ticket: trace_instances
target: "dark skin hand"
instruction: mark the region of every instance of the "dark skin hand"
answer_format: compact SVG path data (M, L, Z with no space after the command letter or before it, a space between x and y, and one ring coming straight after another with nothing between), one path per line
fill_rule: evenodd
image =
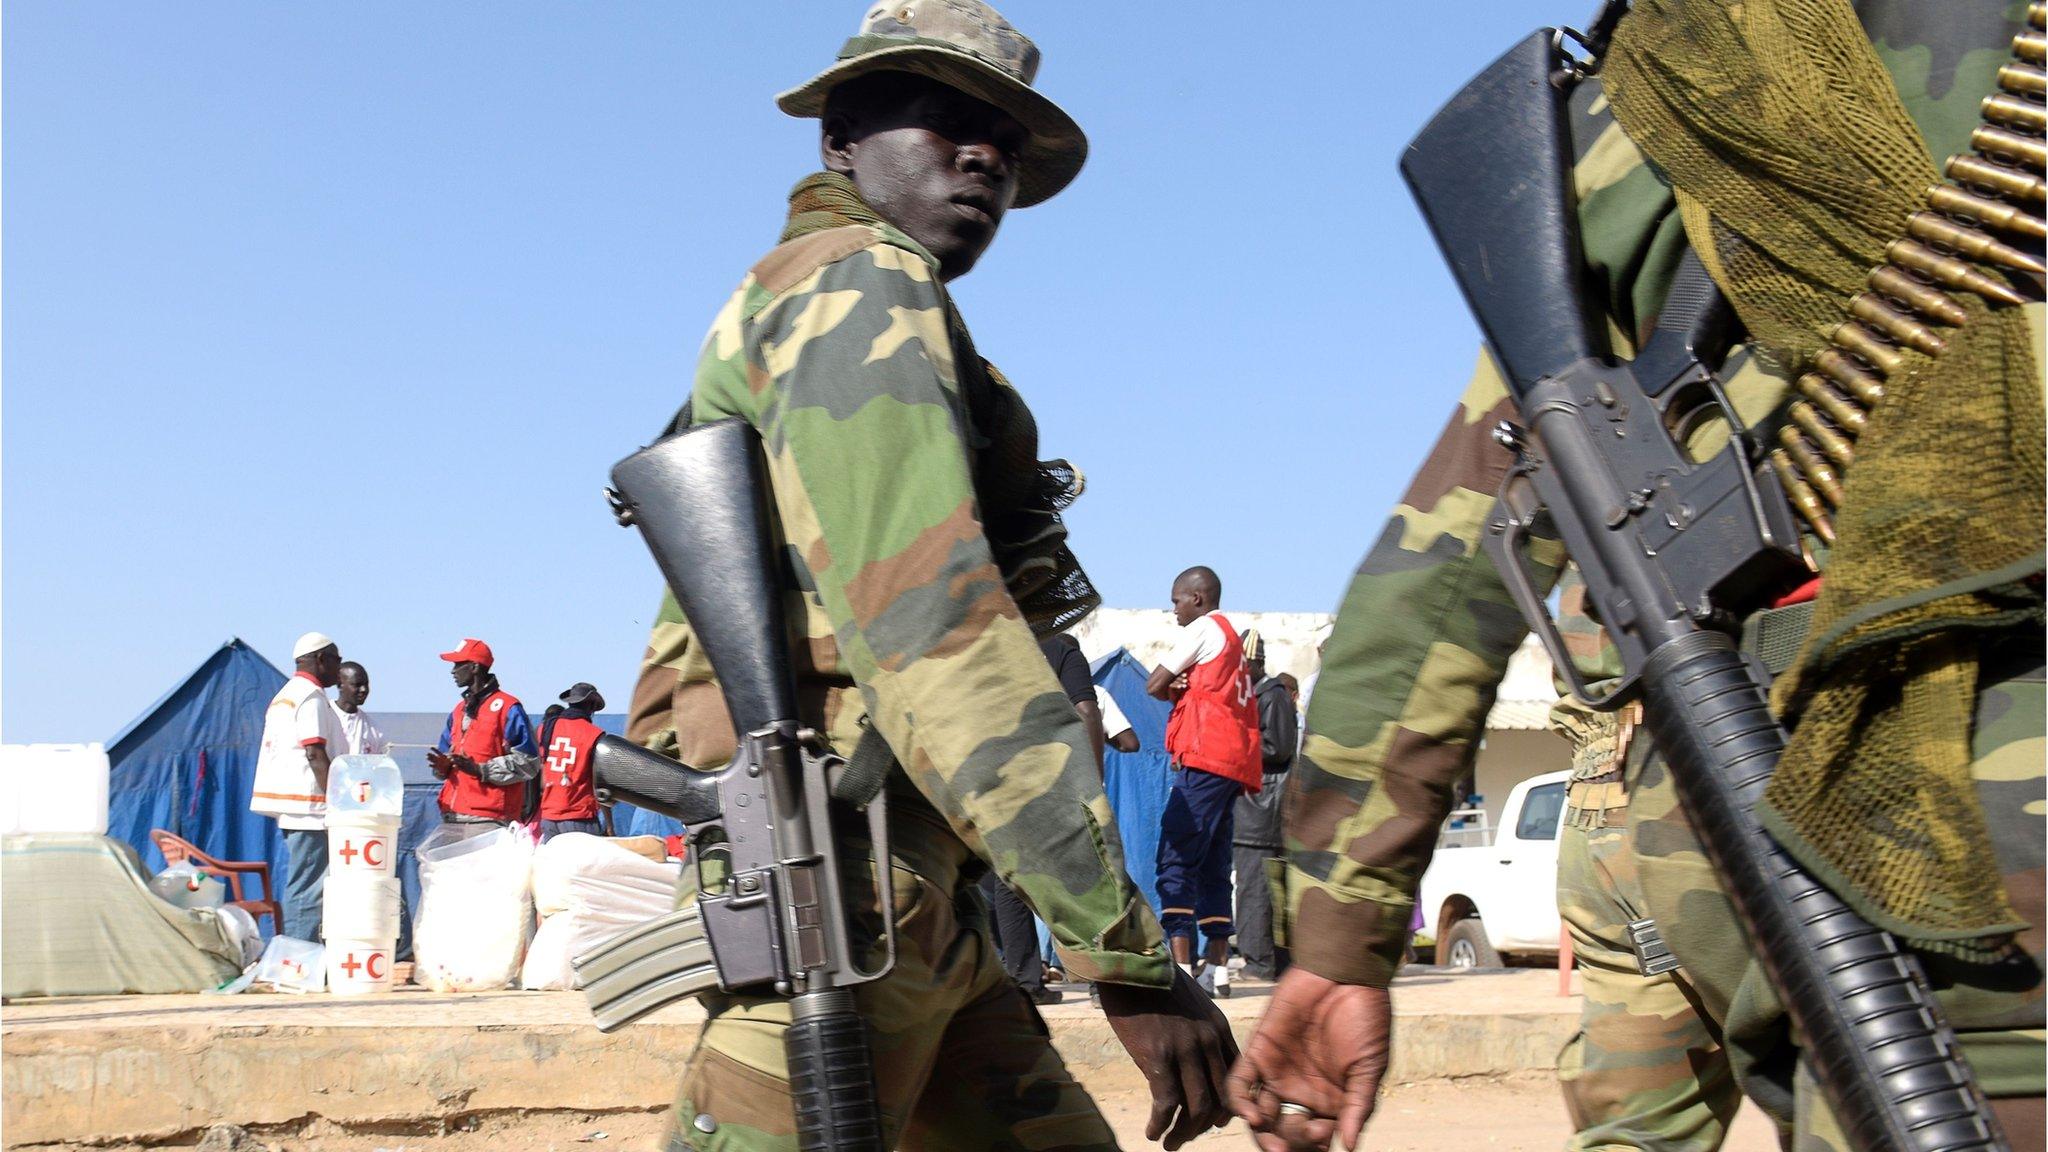
M1170 1152L1208 1129L1225 1126L1232 1115L1225 1096L1225 1083L1237 1051L1226 1018L1185 972L1175 968L1173 987L1162 989L1103 982L1097 985L1101 1006L1116 1035L1150 1085L1153 1102L1146 1129L1146 1140L1161 1140Z
M436 779L446 780L453 771L461 771L478 776L480 770L472 758L462 754L450 755L431 748L427 753L427 759ZM451 676L457 686L467 693L480 676L486 671L484 666L475 662L464 661L454 663L451 669Z
M1011 115L939 82L906 73L881 73L842 85L833 95L824 117L821 152L826 169L850 177L864 200L883 218L915 240L938 260L941 280L950 281L970 270L990 244L1016 193L1016 161L1030 134Z
M1373 1110L1390 1055L1391 1007L1388 989L1336 983L1298 966L1288 969L1274 989L1272 1001L1229 1078L1230 1108L1253 1128L1256 1145L1265 1152L1327 1149L1335 1136L1348 1148L1357 1148L1364 1125ZM1281 1102L1305 1106L1310 1114L1280 1110Z
M1124 753L1130 753L1138 751L1141 746L1139 739L1133 730L1127 729L1108 740L1108 746Z

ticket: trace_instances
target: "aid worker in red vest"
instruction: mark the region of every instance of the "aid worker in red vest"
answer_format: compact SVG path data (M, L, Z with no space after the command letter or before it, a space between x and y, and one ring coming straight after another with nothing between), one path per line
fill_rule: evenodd
M523 818L528 785L539 771L540 763L528 717L518 699L500 690L497 678L490 671L494 657L487 643L468 637L455 649L440 656L453 664L452 678L464 694L451 713L437 746L427 757L436 777L445 781L437 799L444 822L509 824Z
M1220 611L1221 579L1208 567L1197 566L1179 574L1172 588L1173 611L1182 631L1174 646L1147 679L1148 694L1174 702L1165 739L1172 767L1171 790L1162 824L1157 873L1161 925L1177 963L1193 975L1194 936L1198 929L1204 940L1204 967L1197 982L1219 999L1230 996L1228 953L1231 935L1234 804L1242 794L1259 792L1262 782L1259 719L1241 637Z
M561 705L551 706L544 715L539 744L542 759L540 808L542 843L565 831L604 835L593 785L589 756L602 732L591 717L606 706L598 690L587 682L579 682L560 694Z

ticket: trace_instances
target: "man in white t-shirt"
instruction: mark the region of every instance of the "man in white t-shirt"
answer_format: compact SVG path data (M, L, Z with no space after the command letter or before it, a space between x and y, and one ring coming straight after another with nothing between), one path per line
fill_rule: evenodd
M389 752L389 741L362 707L370 694L370 681L366 670L357 662L340 663L337 683L335 704L341 726L346 737L345 754L358 755L383 755Z
M1162 821L1158 860L1159 919L1176 962L1193 975L1194 939L1199 931L1205 965L1199 983L1219 998L1229 996L1228 948L1233 931L1231 890L1233 809L1238 796L1261 789L1260 729L1242 638L1220 612L1221 584L1213 570L1200 566L1182 572L1172 587L1172 607L1182 631L1173 648L1147 679L1148 694L1174 702L1165 741L1172 768L1171 791Z
M327 777L332 756L344 754L348 743L338 715L324 693L337 680L341 662L337 645L322 633L308 632L292 648L296 670L270 702L266 714L250 806L252 812L276 818L286 844L287 857L282 886L281 934L301 940L318 940L327 856L325 821Z

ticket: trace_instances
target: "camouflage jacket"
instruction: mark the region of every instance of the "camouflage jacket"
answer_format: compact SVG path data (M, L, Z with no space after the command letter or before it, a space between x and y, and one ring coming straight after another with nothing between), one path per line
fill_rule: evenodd
M1505 664L1527 631L1500 578L1478 547L1483 522L1510 460L1488 435L1495 422L1515 412L1498 371L1484 353L1459 406L1345 591L1309 712L1303 750L1289 785L1285 816L1288 865L1281 920L1297 963L1336 981L1384 986L1399 964L1417 890L1458 783L1470 770ZM1615 124L1595 79L1573 97L1575 177L1585 265L1609 317L1612 350L1626 356L1653 323L1685 243L1672 191ZM1938 157L1962 150L2013 28L2006 4L1976 0L1960 5L1869 4L1858 10L1929 146ZM1790 383L1739 348L1723 367L1730 397L1744 420L1771 435ZM1534 541L1530 568L1547 591L1563 557L1554 543ZM1711 430L1695 444L1717 450Z
M878 727L904 767L889 782L897 821L944 821L1048 922L1069 971L1081 978L1164 986L1173 972L1154 916L1125 873L1119 839L1083 726L1058 685L1011 593L1018 561L1000 564L984 524L989 482L977 468L990 460L1036 460L1036 432L1021 401L999 376L964 384L961 365L980 366L928 252L891 226L854 224L803 234L780 245L751 270L714 321L699 358L690 410L693 423L739 416L762 434L789 569L791 616L803 628L796 659L804 718L849 754L866 724ZM671 596L654 627L631 709L629 736L702 768L726 762L736 741L708 664Z

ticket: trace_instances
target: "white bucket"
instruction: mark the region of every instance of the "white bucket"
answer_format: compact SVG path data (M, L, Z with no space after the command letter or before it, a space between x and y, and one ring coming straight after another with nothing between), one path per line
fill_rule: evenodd
M360 995L390 991L393 984L394 942L391 938L375 939L330 939L326 942L325 955L327 988L332 994L340 996Z
M386 880L394 876L398 851L400 820L394 817L330 814L326 823L328 839L328 875L330 884L338 877Z
M396 939L400 924L400 888L397 879L383 880L351 877L344 879L330 872L323 891L323 936L328 940Z

